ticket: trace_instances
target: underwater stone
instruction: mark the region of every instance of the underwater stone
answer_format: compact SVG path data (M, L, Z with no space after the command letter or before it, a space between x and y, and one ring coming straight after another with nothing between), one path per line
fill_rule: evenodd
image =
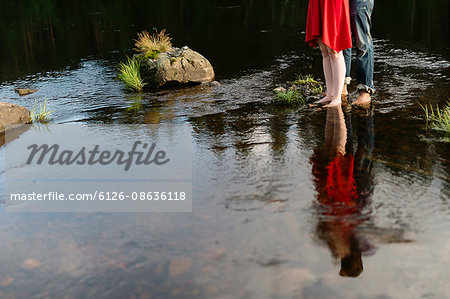
M283 92L283 93L287 92L286 88L280 86L272 90L275 92Z
M35 92L38 90L36 89L28 89L16 88L15 90L20 96L24 96Z

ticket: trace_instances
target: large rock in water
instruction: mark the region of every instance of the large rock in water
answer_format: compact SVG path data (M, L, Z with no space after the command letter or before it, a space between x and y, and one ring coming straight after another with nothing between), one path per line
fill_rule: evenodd
M19 124L24 124L29 123L30 112L27 108L14 104L4 102L0 102L0 134L4 133L6 125Z
M213 81L215 77L214 69L207 59L197 52L196 52L186 46L181 48L175 48L168 52L160 53L157 59L148 61L148 65L153 78L154 83L159 87L168 84L199 84Z

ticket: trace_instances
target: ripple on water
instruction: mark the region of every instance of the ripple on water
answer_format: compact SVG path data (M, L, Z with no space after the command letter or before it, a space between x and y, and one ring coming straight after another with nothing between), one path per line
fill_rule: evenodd
M402 49L396 48L389 40L375 40L375 83L377 91L376 100L380 112L387 113L406 106L415 105L417 101L423 102L424 101L437 100L432 97L439 97L438 92L444 96L448 93L448 76L450 69L450 63L446 58L441 55L428 53L406 49ZM431 93L430 90L435 86L439 86L439 90Z
M82 120L87 118L87 111L94 109L116 107L126 107L121 84L115 80L115 70L111 63L103 60L84 60L79 63L78 67L27 76L12 82L4 82L0 87L0 97L15 103L26 107L31 110L34 106L35 100L41 102L46 98L48 109L54 111L52 115L55 122L66 122L70 120ZM20 97L14 91L14 87L25 86L38 89L39 90L35 93L25 97Z

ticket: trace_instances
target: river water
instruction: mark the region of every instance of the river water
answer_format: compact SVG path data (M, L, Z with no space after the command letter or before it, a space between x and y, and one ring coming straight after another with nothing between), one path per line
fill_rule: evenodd
M270 102L273 88L304 73L322 77L320 52L303 43L307 1L159 1L144 3L137 1L40 1L2 1L0 43L0 99L33 109L34 101L46 99L55 123L106 124L153 124L187 127L193 142L193 213L65 213L13 214L0 210L1 269L0 298L357 298L450 298L447 279L450 275L450 148L442 135L428 130L419 104L443 105L449 98L450 59L448 33L448 1L376 1L373 19L375 46L375 84L377 89L372 110L358 110L345 106L341 109L316 110L303 107L278 107ZM184 88L140 93L127 93L115 78L117 63L132 54L133 38L141 29L167 28L177 46L188 45L206 56L214 66L220 86ZM330 170L347 183L339 205L326 201L335 192ZM13 90L17 87L37 88L37 93L20 98ZM0 148L0 159L7 159L5 145ZM5 201L4 188L0 186L1 200ZM352 82L350 97L356 96ZM0 177L3 181L5 169L2 165Z

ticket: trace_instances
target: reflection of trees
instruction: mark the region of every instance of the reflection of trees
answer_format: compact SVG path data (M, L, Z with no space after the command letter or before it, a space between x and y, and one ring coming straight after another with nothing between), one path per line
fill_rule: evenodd
M272 107L262 104L251 103L234 110L214 114L204 115L197 117L191 117L189 120L193 127L195 137L198 133L201 142L206 142L209 148L213 149L217 153L221 153L225 148L232 147L244 156L248 156L263 149L260 147L263 143L271 145L263 150L268 152L263 153L275 157L284 156L286 147L290 142L288 133L292 124L292 109L287 109L280 107ZM262 110L271 109L267 118L261 118L260 114Z
M374 35L377 36L381 35L391 37L398 39L412 39L419 42L427 41L441 47L445 47L448 43L448 22L449 2L446 0L398 0L396 1L382 0L375 1L374 20Z
M245 105L237 109L215 114L206 115L199 117L191 117L189 121L193 125L194 135L199 134L203 142L207 142L208 146L213 149L215 153L219 154L228 147L233 146L244 156L248 155L259 142L257 133L259 128L262 128L260 120L254 117L257 113L257 108Z
M71 61L95 54L108 55L112 51L132 48L132 40L138 31L144 29L167 28L177 43L188 44L206 54L213 51L215 55L211 59L214 65L220 65L225 58L228 64L233 63L233 57L240 55L240 63L251 67L279 53L280 48L286 47L287 39L282 37L288 32L296 33L305 28L305 18L308 1L240 0L229 1L189 0L158 1L92 0L61 1L55 0L38 0L8 1L1 1L0 18L0 70L3 75L41 71L43 66L52 68L66 66ZM374 35L389 36L407 39L411 36L418 41L427 40L438 45L446 45L448 41L448 0L402 0L396 1L378 0L374 13ZM266 29L273 33L260 33ZM254 51L262 46L262 51Z
M289 130L290 126L289 121L289 116L290 110L275 110L273 115L268 121L268 129L271 136L272 142L272 150L277 154L282 154L289 140L287 134Z

